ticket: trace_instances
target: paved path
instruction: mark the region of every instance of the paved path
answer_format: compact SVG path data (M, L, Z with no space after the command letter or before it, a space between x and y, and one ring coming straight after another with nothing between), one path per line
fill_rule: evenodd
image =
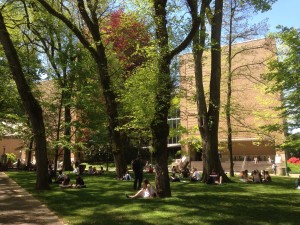
M15 224L22 225L63 225L64 223L52 212L44 205L27 192L17 184L4 173L0 171L0 225L8 224L11 225Z

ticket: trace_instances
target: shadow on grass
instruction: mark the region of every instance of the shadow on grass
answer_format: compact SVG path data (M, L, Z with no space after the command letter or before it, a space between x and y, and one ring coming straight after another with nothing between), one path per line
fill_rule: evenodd
M160 225L179 224L274 224L297 224L300 220L300 192L293 188L293 179L285 177L274 177L272 183L268 184L249 184L239 182L237 178L232 178L235 182L222 185L208 185L201 183L171 183L172 193L172 197L164 199L127 199L124 193L133 193L133 181L119 181L114 179L114 174L110 173L102 176L83 176L88 188L78 189L60 189L57 184L51 184L52 190L38 193L34 191L34 173L9 173L9 175L47 205L61 217L70 224L139 224L143 225L154 224ZM154 175L146 175L147 178L154 182ZM74 180L74 175L71 175L71 181Z

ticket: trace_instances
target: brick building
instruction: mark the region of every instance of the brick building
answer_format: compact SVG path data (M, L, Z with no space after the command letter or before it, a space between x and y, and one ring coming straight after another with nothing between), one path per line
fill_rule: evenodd
M233 154L234 160L238 161L243 159L252 160L257 157L261 160L267 160L270 155L273 160L276 153L275 146L283 141L283 134L276 132L264 132L260 127L276 124L282 124L282 120L279 116L279 112L275 111L275 107L280 105L280 94L272 94L265 91L266 85L262 78L262 74L267 73L267 62L271 59L276 58L276 49L275 40L266 38L262 39L249 41L233 45L232 49L234 57L232 61L232 112L231 121L232 119ZM195 149L190 145L188 140L201 139L197 127L197 111L195 99L194 63L192 54L186 54L181 56L180 75L180 86L182 94L180 104L180 117L181 125L189 130L189 133L182 135L181 141L186 144L182 144L182 150L191 156L191 160L201 160L201 150ZM227 128L224 107L226 102L227 90L228 66L227 60L228 52L228 46L222 47L222 67L221 90L220 122L219 129L219 150L222 157L222 162L228 160L229 154L227 148ZM205 52L203 64L204 82L204 87L207 92L206 96L208 96L208 92L210 68L210 52Z

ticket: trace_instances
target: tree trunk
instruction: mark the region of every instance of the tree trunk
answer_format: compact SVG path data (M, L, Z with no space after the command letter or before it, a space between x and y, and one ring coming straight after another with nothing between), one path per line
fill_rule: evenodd
M47 155L46 140L44 124L42 110L38 102L34 97L23 73L21 64L18 57L17 52L10 38L10 36L6 28L4 19L0 10L0 41L3 46L9 65L19 93L24 107L29 117L33 132L34 136L35 144L35 153L37 169L36 189L40 190L49 189L49 185L47 161Z
M61 118L62 111L63 99L63 92L62 90L60 101L58 115L58 119L56 133L56 141L59 141L60 137ZM56 145L54 151L54 172L56 176L58 165L59 149L58 145Z
M112 153L113 153L116 169L117 177L122 178L126 172L127 168L124 152L124 148L127 146L123 142L121 136L120 131L116 129L119 126L116 97L112 89L111 85L111 81L108 73L107 60L104 54L104 48L99 47L103 53L101 58L99 54L97 57L98 58L97 62L99 71L99 75L103 89L103 94L105 99L106 105L106 110L108 118L109 131L111 139Z
M27 160L26 165L28 170L30 170L32 165L31 161L33 148L34 139L32 138L30 139L29 148L28 146L29 150L27 152L26 157L27 155Z
M122 179L126 172L127 166L124 160L125 156L124 155L124 151L117 151L115 152L113 151L114 162L116 167L116 172L117 178Z
M169 131L169 126L167 122L171 99L172 82L169 74L170 72L168 62L162 61L159 66L159 72L160 70L158 81L159 86L157 89L155 112L153 120L151 124L152 136L152 146L153 146L156 159L155 172L156 189L159 197L163 198L166 197L171 197L171 191L169 179L168 168L168 151L167 146Z
M158 63L158 80L157 85L158 85L155 98L155 110L153 119L151 123L152 139L152 144L157 161L155 167L155 172L156 174L155 179L157 192L159 197L163 198L167 197L171 197L171 189L169 180L167 160L167 143L169 132L169 127L167 121L171 98L172 84L170 76L170 66L171 58L168 59L169 49L166 12L166 1L156 0L158 1L154 1L155 18L156 30L156 37L158 41L160 56Z
M193 21L191 30L183 41L177 47L170 51L169 44L169 40L167 24L167 13L166 9L167 5L167 0L155 0L153 3L155 14L156 36L158 43L159 58L158 61L158 79L155 100L155 108L154 117L151 123L152 139L152 144L157 162L155 167L156 169L156 179L155 177L157 192L160 197L171 197L171 191L168 172L168 153L167 146L169 131L169 127L167 122L171 99L173 85L170 73L170 64L173 57L187 47L198 29L200 22L200 18L195 18ZM188 0L186 2L190 9L196 7L195 2Z
M214 15L212 19L211 34L212 45L211 48L211 69L210 92L210 97L208 113L208 133L206 134L207 138L206 153L207 154L206 173L204 175L207 179L214 169L222 177L224 182L229 181L229 180L222 167L221 164L218 152L218 135L219 121L220 99L220 94L221 72L221 49L220 45L221 41L222 16L223 4L223 0L215 0L215 6Z
M205 182L208 180L210 174L214 170L222 176L224 182L228 181L228 179L222 168L218 152L218 130L219 120L220 98L221 65L221 53L220 44L222 20L223 0L216 0L214 13L211 24L211 37L212 41L211 52L211 77L209 91L210 89L210 96L208 108L206 103L203 82L203 74L202 69L203 49L205 49L205 27L204 16L207 7L211 1L207 1L202 1L200 16L202 20L200 27L200 33L194 37L193 44L193 52L195 63L195 76L197 97L198 117L198 124L203 146L203 170L202 181ZM196 14L195 10L192 15Z
M65 100L67 103L64 108L65 108L65 118L64 116L65 122L64 133L64 137L67 143L71 143L71 111L70 106L68 103L70 100L69 96L65 98ZM63 166L63 170L66 171L72 171L71 158L71 152L69 148L65 146L64 149Z
M232 26L234 14L234 9L231 0L230 4L231 10L230 16L229 33L229 43L228 48L229 46L228 53L228 69L227 88L227 99L225 112L226 112L227 132L227 145L229 153L230 167L230 177L233 177L234 175L233 155L232 142L232 135L231 116L231 106L232 86L232 37Z

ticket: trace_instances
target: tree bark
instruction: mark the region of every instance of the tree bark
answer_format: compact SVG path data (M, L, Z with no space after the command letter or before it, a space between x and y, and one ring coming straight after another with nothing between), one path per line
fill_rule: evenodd
M64 136L67 143L71 143L71 112L70 105L67 103L64 108L64 115L65 113L64 120L65 125L64 130ZM69 148L65 146L64 147L64 151L63 166L63 170L66 171L72 171L71 158L71 152ZM70 96L66 96L65 100L66 102L70 101Z
M204 150L207 156L206 161L207 161L205 171L203 175L203 179L207 180L209 175L210 175L214 169L219 175L223 177L223 182L229 181L222 167L219 156L218 151L218 135L219 121L220 99L220 94L221 72L221 36L223 8L223 0L215 0L215 5L214 14L212 19L211 34L211 39L212 43L211 50L211 69L210 92L210 98L208 112L208 136L206 145Z
M15 48L5 25L4 19L0 10L0 41L3 46L4 50L6 56L14 79L24 107L29 117L31 124L34 136L35 144L35 153L37 169L36 189L40 190L49 189L49 185L47 161L47 155L46 140L44 123L43 118L42 110L38 102L34 97L24 75L20 61L17 52Z
M162 59L159 66L159 85L156 97L155 114L153 120L151 124L152 136L152 145L154 149L156 161L155 170L155 175L156 189L159 197L163 198L166 197L171 197L171 191L169 179L168 168L168 158L167 143L169 132L169 126L167 122L171 99L172 82L171 80L169 66L168 62L164 62Z
M31 161L33 148L34 139L32 138L31 137L30 141L28 149L30 150L27 151L26 158L27 156L26 165L28 170L30 170L32 165Z

